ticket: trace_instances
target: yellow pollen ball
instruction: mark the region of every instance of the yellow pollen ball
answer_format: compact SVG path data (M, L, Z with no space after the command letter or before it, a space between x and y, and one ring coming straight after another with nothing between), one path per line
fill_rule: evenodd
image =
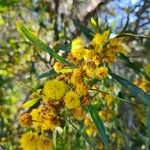
M24 133L19 141L20 143L21 148L24 150L38 150L38 145L34 144L37 143L38 143L38 137L37 133L29 132L25 132L27 133Z
M84 48L82 40L79 38L75 39L72 41L71 51L73 55L74 56L79 60L83 59L84 55Z
M32 116L28 113L26 113L22 115L19 117L19 124L24 127L32 125Z
M83 96L87 94L88 92L88 87L85 83L81 82L77 84L76 85L76 91L78 95Z
M62 81L60 81L55 79L53 80L49 80L45 82L43 92L47 99L51 98L56 100L60 100L64 95L66 90L66 86L64 82Z
M105 78L108 74L108 69L105 67L99 67L101 68L97 68L95 71L96 78L97 77L101 79Z
M38 146L39 144L39 149L37 150L53 150L53 144L51 140L46 137L42 136L41 135L39 139L39 143Z
M56 72L59 73L63 67L63 64L59 62L56 62L53 67Z
M67 93L64 100L65 104L65 105L68 109L72 109L76 108L80 106L80 101L79 97L75 92L71 91Z

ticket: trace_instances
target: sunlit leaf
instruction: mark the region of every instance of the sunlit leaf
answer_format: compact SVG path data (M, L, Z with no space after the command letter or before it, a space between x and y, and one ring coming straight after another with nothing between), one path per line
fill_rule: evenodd
M42 41L30 31L30 30L23 26L19 25L18 29L27 37L30 42L32 42L32 44L33 44L38 48L48 53L54 58L59 61L67 65L72 66L73 66L73 65L69 63L66 59L58 55L55 51Z
M101 18L98 18L98 26L99 28L102 22Z
M97 24L96 20L92 17L91 17L90 21L93 26L97 26Z
M73 69L71 68L63 68L62 70L61 68L59 72L62 73L69 73L73 71Z
M24 108L29 108L36 104L40 99L42 97L39 97L28 101L21 106Z

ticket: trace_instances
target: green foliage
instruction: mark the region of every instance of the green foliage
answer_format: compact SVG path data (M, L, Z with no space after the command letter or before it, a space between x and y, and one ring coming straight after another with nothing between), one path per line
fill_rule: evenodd
M28 38L31 43L32 41L32 45L33 44L38 48L48 53L54 58L59 61L70 66L74 66L73 65L69 63L66 59L60 56L52 49L46 44L43 42L38 38L29 30L23 26L20 26L18 27L21 32Z
M111 149L109 147L109 143L108 138L106 133L105 128L101 119L98 115L98 113L95 108L95 107L90 104L90 105L87 106L87 108L89 112L96 127L102 140L105 145L106 150L107 150Z
M146 93L141 89L137 86L131 82L115 74L111 72L108 73L116 80L124 87L129 91L138 99L143 103L147 105L150 105L150 95Z

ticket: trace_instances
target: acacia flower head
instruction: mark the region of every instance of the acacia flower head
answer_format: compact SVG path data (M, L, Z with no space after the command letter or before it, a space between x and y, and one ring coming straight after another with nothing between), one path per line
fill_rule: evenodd
M68 109L72 109L76 108L80 106L80 101L79 97L75 92L71 91L69 91L66 95L64 100L65 104L65 105Z
M21 148L24 150L37 150L38 148L38 146L34 143L38 143L38 134L30 131L27 132L22 135L20 140L19 140Z
M62 81L56 80L58 79L52 79L54 80L49 80L45 82L43 92L47 99L51 98L55 100L59 100L64 96L66 89L66 84Z
M75 38L72 42L71 51L73 55L74 56L79 60L83 59L84 55L84 46L82 40L83 39L78 38L76 40Z
M28 113L26 113L22 115L19 117L19 124L24 127L26 126L30 126L32 123L32 116Z
M107 67L101 67L99 68L98 68L95 70L95 74L97 78L101 79L105 78L108 74L108 70Z

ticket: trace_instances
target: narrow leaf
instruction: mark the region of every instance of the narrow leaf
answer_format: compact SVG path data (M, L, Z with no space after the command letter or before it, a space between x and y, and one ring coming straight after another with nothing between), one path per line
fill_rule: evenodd
M90 114L95 125L102 140L105 145L106 149L109 150L110 149L109 146L108 138L106 133L105 128L101 119L98 114L98 113L95 108L95 107L90 104L90 105L87 106L87 108Z
M92 141L89 141L88 137L87 137L79 130L77 128L70 120L66 118L65 120L70 124L71 124L74 129L78 132L89 145L94 149L94 147L92 143L90 142Z
M119 33L125 33L127 29L129 22L130 15L128 13L126 22L121 32Z
M140 73L148 80L150 81L150 76L147 75L144 70L142 66L142 65L137 62L131 62L129 58L129 57L126 56L122 54L121 54L117 57L119 57L119 59L123 60L126 65L134 70L135 72Z
M149 105L150 105L150 95L146 93L141 89L137 86L131 82L115 74L110 71L109 70L109 75L116 80L124 87L129 91L137 98L143 103Z
M23 26L19 26L19 30L27 37L30 42L38 48L48 53L54 58L59 61L67 65L72 66L73 66L73 65L69 63L66 59L60 56L52 49L46 44L42 41L30 31L30 30Z
M92 17L91 17L90 21L93 26L97 26L97 24L96 20Z
M59 72L65 74L65 73L69 73L73 71L73 69L71 68L63 68L62 70L61 68Z
M21 106L24 108L29 108L36 104L40 99L42 97L39 97L28 101Z
M54 75L55 74L57 73L53 70L55 69L50 69L49 71L45 72L38 76L38 79L41 79L46 77L50 77Z

